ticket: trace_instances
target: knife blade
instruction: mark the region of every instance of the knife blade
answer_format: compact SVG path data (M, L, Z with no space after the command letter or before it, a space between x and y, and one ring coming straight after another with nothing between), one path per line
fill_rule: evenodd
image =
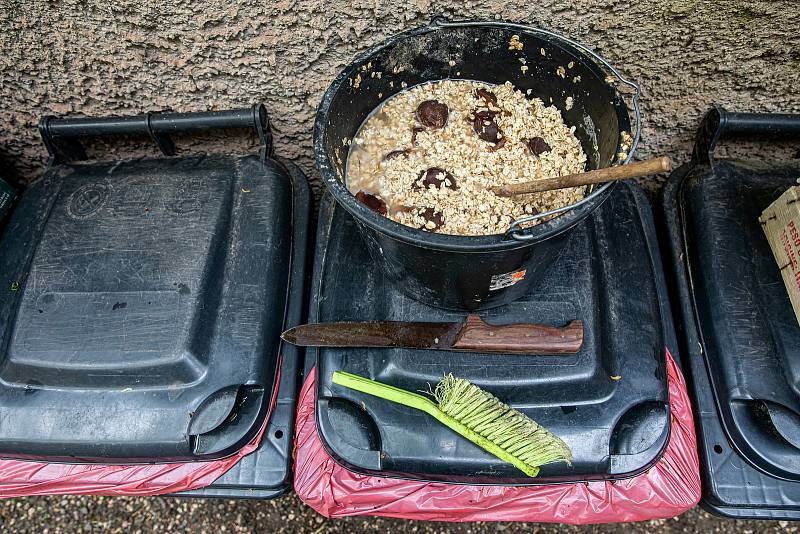
M284 332L281 336L283 340L298 346L329 347L362 347L407 348L489 353L538 355L543 354L573 354L579 351L583 343L583 323L579 320L575 320L562 327L523 323L502 325L491 325L485 322L476 314L471 314L462 322L411 322L397 321L335 322L300 325Z

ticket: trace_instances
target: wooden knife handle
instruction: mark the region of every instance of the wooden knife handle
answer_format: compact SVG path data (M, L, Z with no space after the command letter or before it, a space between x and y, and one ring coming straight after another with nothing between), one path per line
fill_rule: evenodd
M581 320L574 320L563 327L554 327L536 324L513 324L498 326L489 325L476 314L470 314L465 320L452 345L452 350L476 352L537 355L544 354L573 354L579 351L583 343L583 325Z

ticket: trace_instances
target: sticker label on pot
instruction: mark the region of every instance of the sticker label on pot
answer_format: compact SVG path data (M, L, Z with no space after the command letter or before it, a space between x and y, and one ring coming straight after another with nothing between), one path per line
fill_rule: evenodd
M523 280L526 274L526 270L517 271L491 276L489 291L494 291L515 285L517 283Z

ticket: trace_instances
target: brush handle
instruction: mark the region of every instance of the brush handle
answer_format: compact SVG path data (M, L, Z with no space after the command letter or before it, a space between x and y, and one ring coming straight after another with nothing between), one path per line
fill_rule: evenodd
M588 185L645 176L672 171L672 163L670 157L664 156L663 157L617 166L599 169L583 173L567 175L520 183L492 187L492 191L498 196L513 196Z
M498 458L513 465L530 477L536 477L540 471L538 467L530 466L506 451L502 448L442 411L434 402L420 395L357 375L340 371L335 371L332 376L332 383L425 412L447 426L454 431Z
M414 393L386 384L353 374L340 371L334 371L332 378L332 382L339 385L409 407L423 411L432 415L439 410L438 406L430 400L418 394Z

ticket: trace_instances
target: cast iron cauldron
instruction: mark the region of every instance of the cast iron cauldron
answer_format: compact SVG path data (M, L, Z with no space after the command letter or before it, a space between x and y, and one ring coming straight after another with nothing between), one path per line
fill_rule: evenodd
M327 187L338 203L355 218L372 257L401 290L425 304L448 309L467 310L487 309L511 302L527 292L531 283L554 261L573 228L595 210L610 194L614 183L604 184L578 204L537 216L542 217L558 212L559 216L525 230L518 219L505 234L486 236L457 236L432 233L404 226L374 212L357 201L344 184L345 168L349 147L341 141L353 138L366 117L382 102L407 86L448 78L478 80L497 84L511 81L515 87L558 107L568 125L573 127L586 155L588 170L629 162L639 139L638 86L622 77L609 63L583 45L547 31L514 24L487 22L451 22L438 18L429 26L400 33L360 55L334 79L318 109L314 131L315 160ZM628 108L613 83L614 77L632 89L637 130L632 134ZM519 36L523 50L508 50L512 35ZM524 58L529 70L523 74L520 58ZM566 97L573 97L573 106L567 110ZM381 72L381 77L371 77L371 72Z

